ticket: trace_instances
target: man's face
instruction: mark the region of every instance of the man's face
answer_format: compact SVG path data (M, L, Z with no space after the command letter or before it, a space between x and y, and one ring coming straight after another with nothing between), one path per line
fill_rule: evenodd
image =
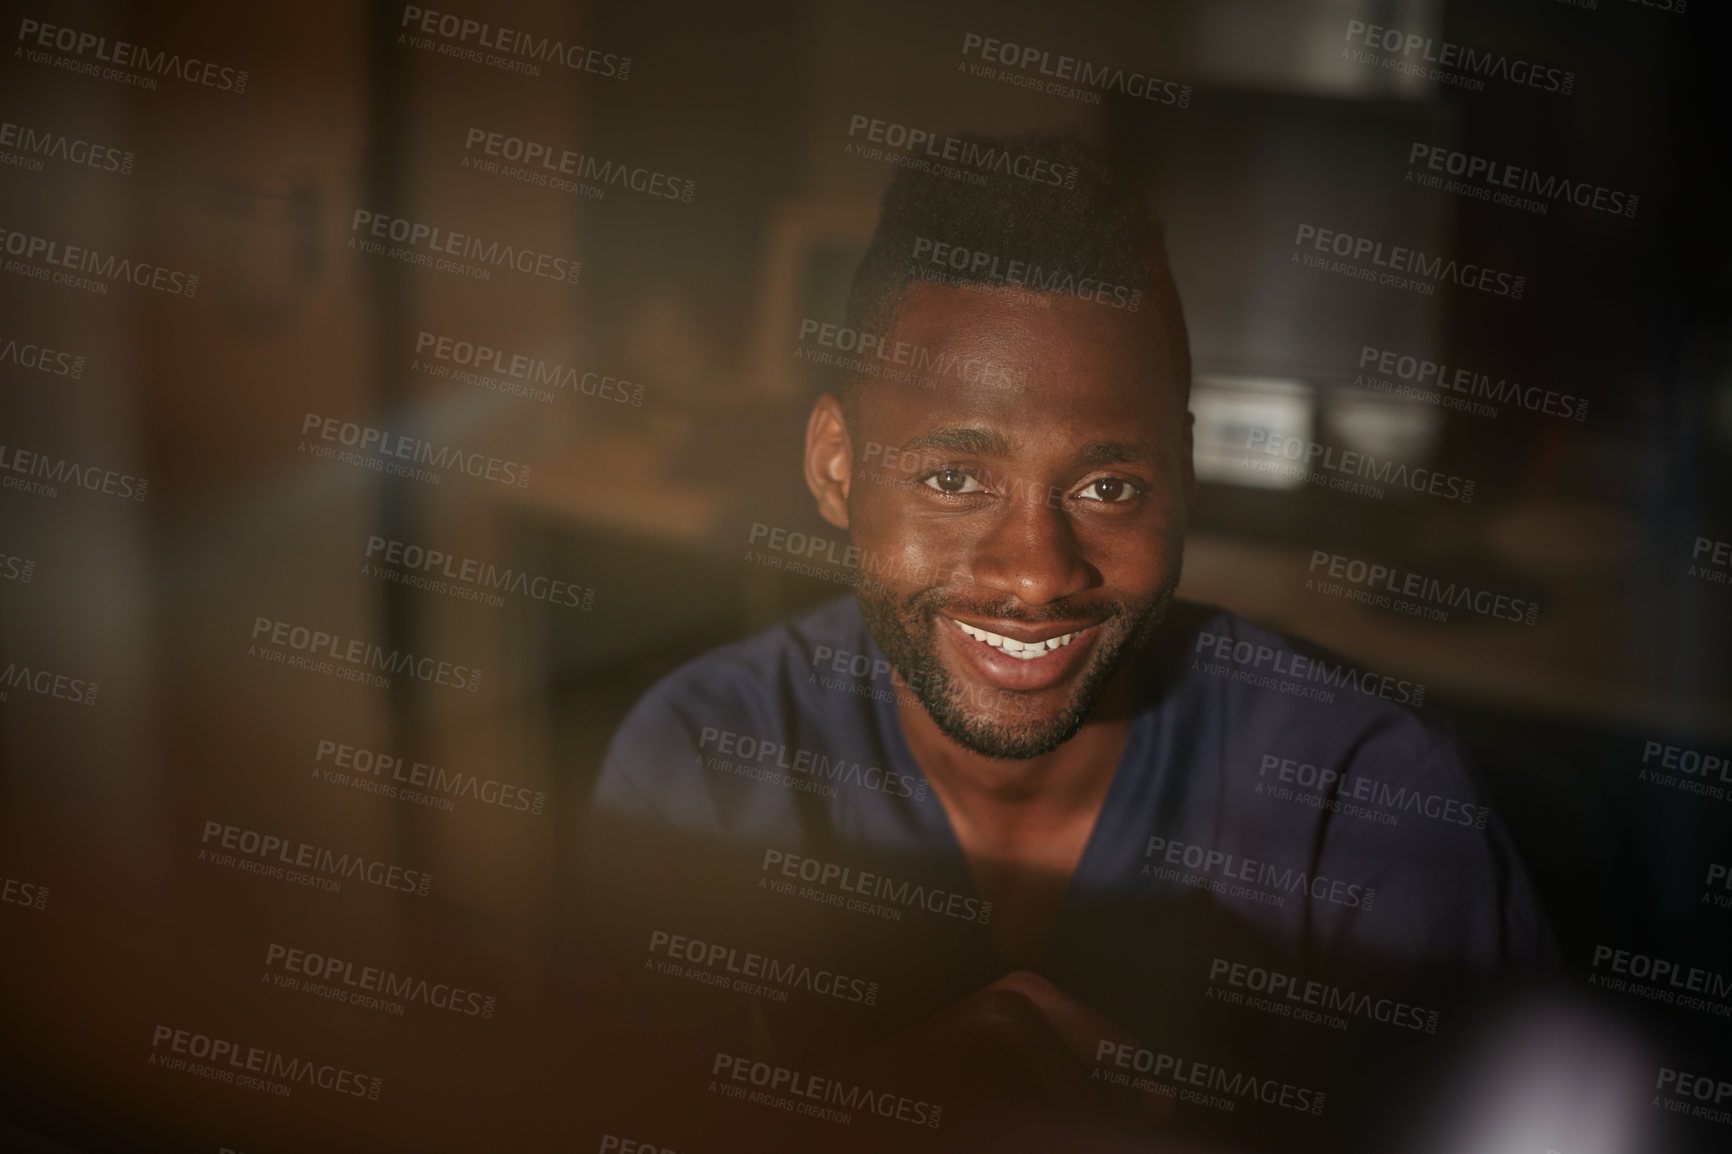
M1026 758L1050 751L1077 733L1124 655L1153 632L1178 582L1192 481L1189 428L1177 358L1152 318L1069 296L1037 297L924 285L912 290L891 339L925 350L940 364L977 358L995 367L971 384L960 374L932 373L930 386L874 380L861 392L846 513L853 543L863 551L859 598L870 631L944 733L967 749L991 757Z

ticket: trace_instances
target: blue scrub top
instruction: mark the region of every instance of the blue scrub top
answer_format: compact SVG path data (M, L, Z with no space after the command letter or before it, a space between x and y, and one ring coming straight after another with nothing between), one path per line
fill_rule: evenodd
M1340 1117L1363 1078L1331 1072L1448 1032L1462 998L1503 975L1549 967L1556 961L1548 924L1493 809L1444 723L1419 705L1424 688L1298 644L1219 609L1178 602L1136 664L1136 706L1127 742L1037 971L1165 1057L1164 1077L1244 1097L1236 1112L1284 1128L1298 1100ZM845 1051L907 1028L1004 974L956 836L904 740L895 702L912 691L892 672L850 597L689 663L652 688L616 734L593 798L591 830L613 829L612 847L590 871L589 889L604 891L628 952L646 973L644 996L661 999L682 983L653 980L676 946L688 980L710 968L784 1053ZM814 993L797 967L871 989L871 1000Z

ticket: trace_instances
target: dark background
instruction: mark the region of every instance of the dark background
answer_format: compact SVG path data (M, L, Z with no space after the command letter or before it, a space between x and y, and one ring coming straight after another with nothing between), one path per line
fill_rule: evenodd
M607 1061L608 1039L572 1037L547 1015L574 824L613 726L642 691L679 662L847 591L845 571L815 579L743 561L754 524L828 536L798 478L799 436L821 380L791 356L802 316L840 322L847 280L891 168L842 154L854 112L956 132L1083 126L1137 166L1163 219L1193 341L1199 404L1277 379L1331 441L1367 398L1352 384L1359 347L1377 343L1591 399L1583 424L1506 408L1495 420L1430 409L1416 462L1478 480L1473 504L1250 488L1227 470L1204 475L1182 590L1416 681L1469 744L1548 908L1575 981L1601 942L1725 972L1732 913L1702 900L1707 864L1732 863L1731 804L1638 780L1645 741L1732 754L1732 587L1688 575L1695 538L1731 539L1732 384L1725 11L1700 0L1681 15L1628 0L1395 3L557 5L524 0L462 13L633 56L629 80L552 72L533 80L400 46L400 5L3 4L8 36L32 17L250 68L244 97L167 81L149 93L4 56L0 115L135 150L135 174L0 167L5 227L131 252L203 274L192 302L119 286L103 297L0 277L4 332L88 354L76 383L0 365L0 440L148 475L148 502L0 492L0 550L37 561L33 582L0 584L0 660L81 672L104 685L89 709L15 692L0 706L0 873L51 885L47 911L0 910L0 1076L10 1141L22 1150L587 1148L625 1123L583 1092L584 1070ZM259 986L263 945L281 939L456 975L501 997L498 1021L390 1020ZM270 1099L145 1068L152 1025L165 1020L330 1056L387 1078L381 1103ZM195 864L202 822L219 817L432 870L433 898L303 893ZM545 814L422 810L309 782L310 751L321 736L392 749L545 791ZM297 451L304 412L406 428L535 465L529 489L387 481ZM405 682L385 692L265 666L243 656L258 615L317 625L485 668L476 695ZM357 206L579 256L585 271L573 290L507 274L482 284L359 255L345 245ZM1408 83L1338 58L1347 19L1389 24L1575 71L1568 98L1491 80L1483 94ZM1424 298L1289 264L1297 223L1315 223L1527 274L1520 302L1445 287ZM1540 601L1539 624L1406 618L1305 591L1311 551L1344 553ZM957 73L958 47L971 30L1164 76L1194 87L1184 111L1108 98L1097 108ZM497 609L358 575L370 534L417 540L593 586L595 608L577 613L518 598ZM612 190L597 202L462 169L464 132L479 125L695 179L689 206ZM546 406L410 371L416 333L457 335L642 382L642 408L565 395ZM1415 138L1641 195L1633 220L1558 204L1542 217L1404 183ZM1725 1019L1605 996L1591 1003L1647 1043L1732 1078ZM1710 1149L1724 1128L1684 1122L1657 1142Z

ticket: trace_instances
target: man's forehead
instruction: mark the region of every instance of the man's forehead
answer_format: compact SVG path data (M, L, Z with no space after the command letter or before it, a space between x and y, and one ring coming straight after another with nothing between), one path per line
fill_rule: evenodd
M1135 312L1065 294L1039 294L1020 288L920 284L910 289L894 319L890 335L892 346L923 366L939 370L927 380L985 383L998 389L998 396L987 396L984 390L962 388L969 400L990 403L1021 392L1102 393L1164 395L1158 403L1188 394L1188 365L1177 355L1160 319L1147 310Z
M955 418L975 411L1003 422L1080 407L1128 418L1144 410L1162 390L1160 381L1169 364L1150 339L1148 320L1069 297L922 284L910 296L897 314L889 346L916 371L904 376L885 375L866 389L897 409L954 414L949 423L968 423Z
M989 423L977 422L966 425L942 425L914 432L895 447L904 453L939 456L950 455L1003 459L1016 456L1028 439L1021 431L1004 429ZM1151 462L1156 458L1154 447L1147 439L1133 436L1116 436L1105 438L1075 438L1063 448L1079 465L1102 466Z

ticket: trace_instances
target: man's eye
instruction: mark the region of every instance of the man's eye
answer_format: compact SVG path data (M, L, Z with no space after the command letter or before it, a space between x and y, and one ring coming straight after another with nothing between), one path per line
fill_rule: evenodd
M923 480L925 485L939 492L951 495L984 492L985 488L971 475L959 469L941 469Z
M1079 495L1084 499L1100 501L1108 503L1120 503L1128 501L1138 495L1139 489L1133 483L1120 478L1107 477L1095 480L1086 485Z

